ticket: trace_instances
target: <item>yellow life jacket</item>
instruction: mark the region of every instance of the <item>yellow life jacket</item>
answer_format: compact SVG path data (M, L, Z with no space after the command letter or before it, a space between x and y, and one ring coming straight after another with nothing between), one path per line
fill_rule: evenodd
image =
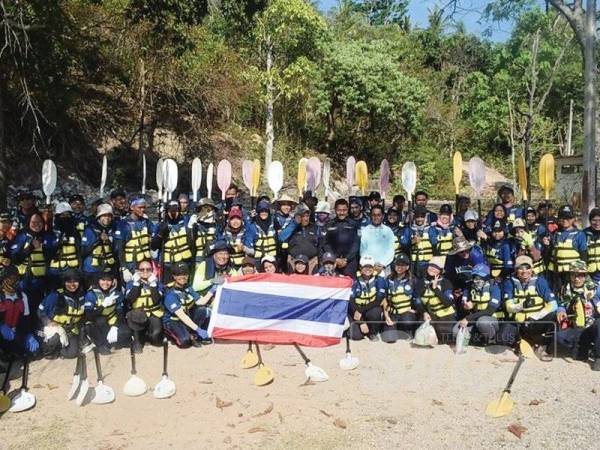
M479 291L473 288L469 292L469 300L473 303L475 312L478 312L486 310L491 300L491 286L488 284L486 284L483 289ZM499 309L492 315L499 319L504 318L505 316L504 312Z
M102 303L107 296L101 289L95 288L92 290L96 297L96 307L101 309L101 315L105 317L107 321L107 323L111 326L115 325L117 321L116 303L109 307L103 307ZM110 290L108 294L111 294Z
M58 323L68 330L73 332L74 334L78 334L78 328L75 326L82 320L84 313L84 297L82 296L76 299L68 295L65 295L64 290L60 289L57 291L59 298L52 319L53 321Z
M60 247L57 254L50 262L50 268L63 270L69 268L75 268L79 267L79 261L76 240L72 235L68 237L63 237L62 241L59 243Z
M182 307L186 315L190 309L194 304L194 299L191 294L186 291L178 290L179 289L174 289L178 297ZM169 319L170 320L179 321L180 319L174 314L172 314ZM167 287L172 287L174 283L170 283Z
M446 229L438 228L439 231L437 237L437 246L438 254L443 256L448 254L452 247L453 233L451 228Z
M389 288L388 293L388 304L389 312L393 314L403 314L411 309L412 297L412 290L409 283L409 280L389 280L388 283Z
M453 305L446 306L435 294L431 287L427 286L424 291L421 297L421 301L428 313L436 317L441 318L447 317L455 314L455 309Z
M499 277L504 267L504 261L499 258L500 248L495 248L490 244L485 247L485 255L487 260L490 265L491 273L491 277L495 278Z
M150 260L151 256L150 241L151 243L150 231L146 223L140 230L135 230L133 226L131 226L131 238L125 242L124 249L125 260L128 264L133 262L138 263L144 260Z
M160 318L165 314L160 303L154 303L154 302L151 296L151 290L143 286L141 288L140 295L135 300L132 304L132 309L142 309L145 311L147 318L151 315Z
M242 247L242 250L238 250L236 244L238 242L243 242L244 230L242 229L234 238L232 233L228 231L225 232L224 237L233 250L230 256L230 260L235 267L240 267L245 256L245 252Z
M204 229L198 228L195 241L196 255L196 260L205 256L207 247L215 240L216 236L216 226L213 225Z
M587 267L589 272L591 273L600 272L600 235L596 237L590 233L587 233L588 256Z
M267 255L276 256L277 250L277 245L276 232L272 223L265 234L264 230L260 226L256 225L255 227L257 231L257 237L254 246L255 254L255 258L259 259Z
M192 253L188 243L186 228L183 225L176 230L171 229L164 245L164 262L168 264L171 263L175 263L190 259L192 257Z
M113 266L116 262L115 255L114 257L112 246L110 241L103 242L99 238L93 248L91 254L92 258L91 263L92 267L98 268L99 267L108 267Z
M554 249L552 261L550 262L549 267L550 271L563 272L568 272L570 269L570 265L572 262L580 259L580 253L574 248L573 241L577 231L572 231L567 233L567 238L563 240L559 239L563 232L559 233L554 241Z
M529 306L525 307L522 311L515 314L515 320L519 322L523 322L533 314L541 311L544 307L544 299L537 293L536 284L536 278L532 278L527 287L524 289L519 281L513 279L513 298L515 303L522 303L528 301Z
M17 268L20 275L25 275L29 267L30 272L33 277L42 277L46 275L47 266L45 257L43 251L43 245L40 248L32 250L28 257L23 263L18 265ZM30 247L31 243L27 242L23 247L23 251Z
M360 306L364 306L375 302L376 298L377 291L376 286L376 278L374 275L371 279L366 282L360 278L356 280L360 284L360 289L359 293L354 300L356 305Z
M394 256L395 258L401 254L402 252L402 250L400 242L400 237L397 235L395 235L394 240Z
M417 256L419 262L426 262L430 260L433 256L433 248L432 244L430 240L429 231L429 227L425 227L422 233L423 234L419 234L421 240L416 244L411 244L411 259L413 262L417 261ZM416 231L413 227L413 232L417 232Z
M76 224L76 229L79 233L80 237L83 237L84 232L86 224L84 220L78 220Z

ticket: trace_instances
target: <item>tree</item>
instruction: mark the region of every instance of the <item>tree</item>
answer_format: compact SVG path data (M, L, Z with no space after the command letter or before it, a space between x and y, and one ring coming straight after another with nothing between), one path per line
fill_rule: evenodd
M406 23L409 0L345 0L345 7L353 11L364 15L367 19L370 25L375 26L387 25L392 23L404 25Z

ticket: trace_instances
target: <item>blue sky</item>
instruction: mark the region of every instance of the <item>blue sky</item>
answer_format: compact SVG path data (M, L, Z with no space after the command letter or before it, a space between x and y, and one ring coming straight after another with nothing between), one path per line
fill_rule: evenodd
M484 0L463 0L461 3L461 10L456 13L455 20L464 22L468 31L475 34L478 34L491 27L492 34L489 39L496 41L501 41L507 39L510 33L511 23L480 23L482 10L488 2ZM447 1L433 0L411 0L409 8L411 20L414 25L418 27L425 27L427 24L428 11L433 8L436 4L441 5L447 3ZM321 8L325 12L338 4L338 0L319 0Z

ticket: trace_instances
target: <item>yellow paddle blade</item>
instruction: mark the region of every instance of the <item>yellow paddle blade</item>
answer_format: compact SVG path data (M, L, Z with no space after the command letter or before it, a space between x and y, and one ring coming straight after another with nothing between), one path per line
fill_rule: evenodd
M535 358L535 353L533 349L529 343L525 340L521 339L519 343L519 350L522 356L530 359Z
M297 182L298 196L302 197L306 185L307 177L307 159L302 157L299 161L298 166Z
M456 195L459 195L460 189L460 185L462 178L463 173L462 168L462 156L460 152L456 151L453 157L453 178L455 189Z
M256 354L250 350L248 350L244 357L242 359L240 365L242 369L249 369L255 367L260 363Z
M2 413L7 412L11 405L11 402L9 397L5 395L1 395L0 398L0 413Z
M509 392L503 392L500 398L489 403L486 408L486 415L496 418L505 416L511 413L513 408L514 402L510 397Z
M355 175L356 183L361 191L362 195L366 194L368 183L368 169L365 161L357 161L355 168Z
M518 161L518 182L524 201L528 201L527 191L528 187L528 183L526 169L525 157L521 154Z
M273 370L269 367L263 365L259 367L259 368L254 378L254 384L257 386L263 386L268 384L273 381L274 377Z
M261 165L259 160L255 159L253 162L252 181L252 188L251 196L257 196L258 188L260 183L260 179Z
M541 186L545 193L545 199L548 200L550 196L550 192L554 189L555 167L554 158L552 154L544 154L540 161L539 174L540 187Z

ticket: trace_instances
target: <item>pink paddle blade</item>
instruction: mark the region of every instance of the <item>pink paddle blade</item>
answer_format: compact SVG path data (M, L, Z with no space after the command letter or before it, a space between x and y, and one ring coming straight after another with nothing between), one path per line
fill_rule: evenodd
M222 194L222 200L225 200L225 194L227 190L231 184L232 176L232 168L230 162L227 160L221 160L218 165L217 170L217 184Z
M390 187L390 170L388 161L385 159L381 162L380 169L380 178L379 182L380 188L380 193L383 199L385 199Z
M307 166L307 181L308 189L314 194L318 187L320 183L321 179L321 164L320 160L316 157L312 157L308 159Z
M350 193L354 184L355 180L355 170L356 162L355 157L351 156L347 159L346 164L346 183L348 187L348 192Z
M244 160L242 166L242 170L243 180L244 184L249 191L251 194L253 185L252 180L254 162L249 160Z

